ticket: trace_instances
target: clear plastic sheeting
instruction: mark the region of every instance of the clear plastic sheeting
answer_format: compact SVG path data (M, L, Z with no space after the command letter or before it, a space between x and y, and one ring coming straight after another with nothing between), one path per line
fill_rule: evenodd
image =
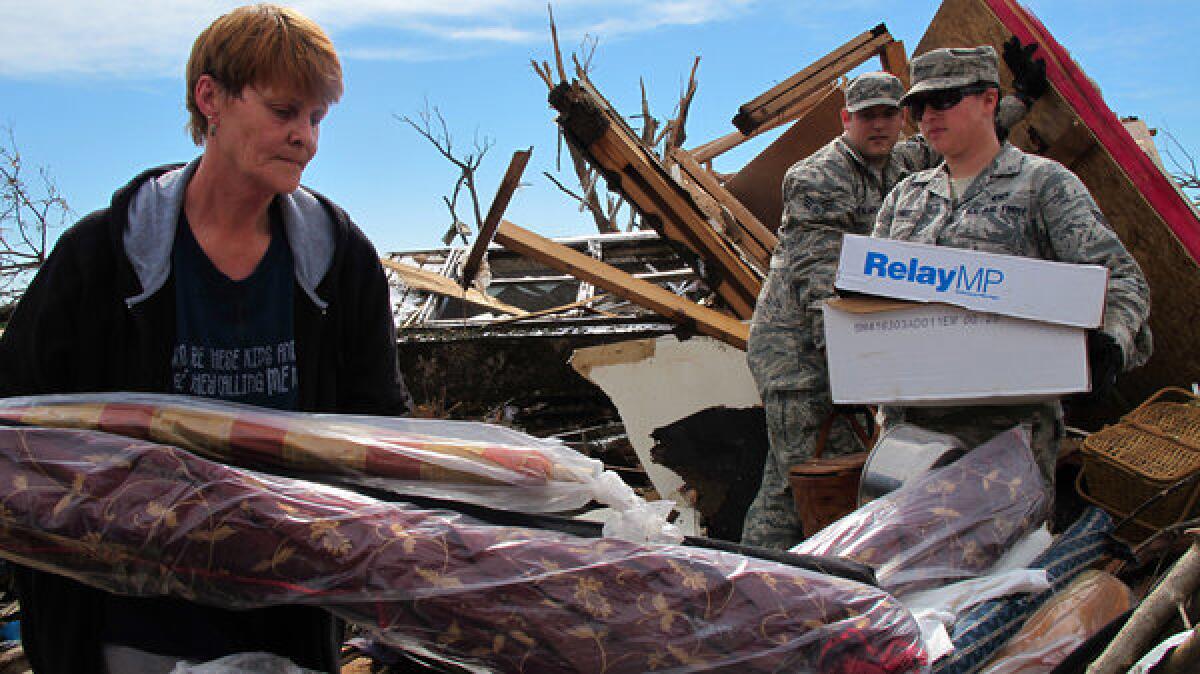
M0 554L12 561L73 578L106 591L137 596L171 596L229 608L301 603L321 606L371 630L387 642L448 661L493 671L685 672L737 667L742 672L922 672L928 665L916 622L898 602L876 588L775 563L709 550L604 539L583 539L531 529L487 526L459 514L385 502L324 485L237 469L172 447L96 431L0 427Z
M982 674L1033 674L1051 671L1093 635L1130 609L1134 603L1132 592L1122 581L1104 571L1090 570L1084 572L1058 593L1054 595L1034 613L1015 636L980 670Z
M179 662L168 674L243 674L247 672L253 672L257 674L321 674L320 672L297 666L286 658L271 653L261 652L250 652L230 655L204 663Z
M946 465L966 453L966 446L954 436L925 429L910 423L900 423L892 426L881 434L864 465L858 496L859 506L893 491L930 470Z
M917 620L931 658L935 660L955 650L947 629L953 625L958 614L980 603L1009 595L1039 593L1049 590L1051 586L1045 570L1017 569L983 576L950 584L942 587L923 590L898 597L899 601L909 609Z
M36 396L0 400L0 421L30 426L93 429L173 445L211 459L247 468L326 476L400 494L454 500L521 512L559 512L581 508L593 500L616 509L619 514L605 534L639 541L679 542L682 534L666 521L667 510L648 504L600 462L587 457L557 441L539 439L506 427L470 422L287 412L184 396L156 394L113 393Z
M1015 542L1044 521L1050 501L1031 451L1028 428L1019 426L998 435L947 466L941 467L862 507L792 549L803 554L840 556L874 567L881 586L897 595L977 576L991 567Z

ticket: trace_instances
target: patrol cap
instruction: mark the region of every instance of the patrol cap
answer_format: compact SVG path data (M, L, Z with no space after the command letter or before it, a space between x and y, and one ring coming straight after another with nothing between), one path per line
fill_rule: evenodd
M885 105L899 108L901 98L904 94L903 86L899 78L889 73L883 72L870 72L860 75L853 80L845 87L846 110L852 113L877 105Z
M926 92L959 88L974 84L985 83L999 87L998 58L995 49L989 45L971 48L941 48L929 51L913 59L910 63L911 87L906 95L901 99L901 104L912 97Z

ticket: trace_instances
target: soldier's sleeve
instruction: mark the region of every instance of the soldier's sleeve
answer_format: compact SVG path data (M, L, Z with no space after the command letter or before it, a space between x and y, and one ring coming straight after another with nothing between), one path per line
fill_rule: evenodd
M922 135L916 134L900 141L893 147L893 156L898 160L900 164L913 173L936 167L943 161L943 156L936 152Z
M996 126L1006 132L1026 117L1030 109L1021 98L1012 94L1004 96L999 102L997 107Z
M783 209L782 224L786 227L794 227L802 229L832 229L840 232L853 231L856 202L848 169L832 162L820 163L801 161L789 169L785 176L783 187Z
M870 236L877 238L891 238L891 226L895 211L896 197L899 185L885 197L877 214L875 225ZM901 185L905 184L905 180Z
M1110 269L1102 330L1114 338L1124 353L1125 369L1136 367L1148 360L1152 348L1148 322L1150 303L1149 287L1139 265L1109 226L1094 200L1080 179L1064 167L1056 164L1037 188L1038 204L1050 243L1058 259L1069 262L1102 265Z

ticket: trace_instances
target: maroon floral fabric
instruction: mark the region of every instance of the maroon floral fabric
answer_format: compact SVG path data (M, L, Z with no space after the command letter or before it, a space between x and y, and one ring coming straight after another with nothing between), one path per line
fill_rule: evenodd
M1019 538L1044 522L1051 501L1031 452L1027 432L1018 427L1000 434L953 463L929 473L891 493L873 501L833 523L793 549L802 554L841 556L874 567L881 586L896 594L928 588L975 576L991 567Z
M170 595L228 608L296 603L317 604L369 628L396 645L505 672L600 672L697 671L732 668L747 672L917 672L927 663L916 623L905 609L883 592L867 586L782 565L709 550L574 537L535 530L487 526L457 514L386 503L323 485L256 474L201 458L176 448L90 430L0 428L0 556L110 591L141 596Z

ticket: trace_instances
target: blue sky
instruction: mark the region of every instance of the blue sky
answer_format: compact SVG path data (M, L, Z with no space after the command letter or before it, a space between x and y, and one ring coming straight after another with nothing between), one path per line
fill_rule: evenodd
M529 58L551 58L545 4L539 0L461 0L451 3L422 0L315 0L294 5L326 27L343 58L347 94L323 124L320 150L304 181L344 206L381 251L436 246L450 219L440 198L451 189L456 171L395 115L414 115L427 101L441 108L459 144L468 144L476 132L496 142L479 174L485 209L514 150L534 146L534 154L507 218L546 235L586 234L595 228L541 173L554 170L556 147L553 113L545 103L545 88L528 66ZM194 35L234 3L164 0L156 3L110 0L105 2L0 0L0 125L11 127L27 164L47 167L79 216L107 204L111 192L145 167L192 158L197 152L185 133L183 67ZM554 5L564 46L575 47L586 32L599 38L592 79L623 113L637 112L639 76L645 79L653 113L668 118L695 55L702 58L688 129L688 148L729 132L736 107L858 33L882 21L912 49L940 4L930 0L811 2L804 0L574 0ZM1110 107L1120 115L1136 115L1173 134L1200 159L1200 106L1193 39L1200 34L1200 10L1194 1L1039 0L1027 4L1099 84ZM717 170L734 171L766 143L765 139L718 159Z

